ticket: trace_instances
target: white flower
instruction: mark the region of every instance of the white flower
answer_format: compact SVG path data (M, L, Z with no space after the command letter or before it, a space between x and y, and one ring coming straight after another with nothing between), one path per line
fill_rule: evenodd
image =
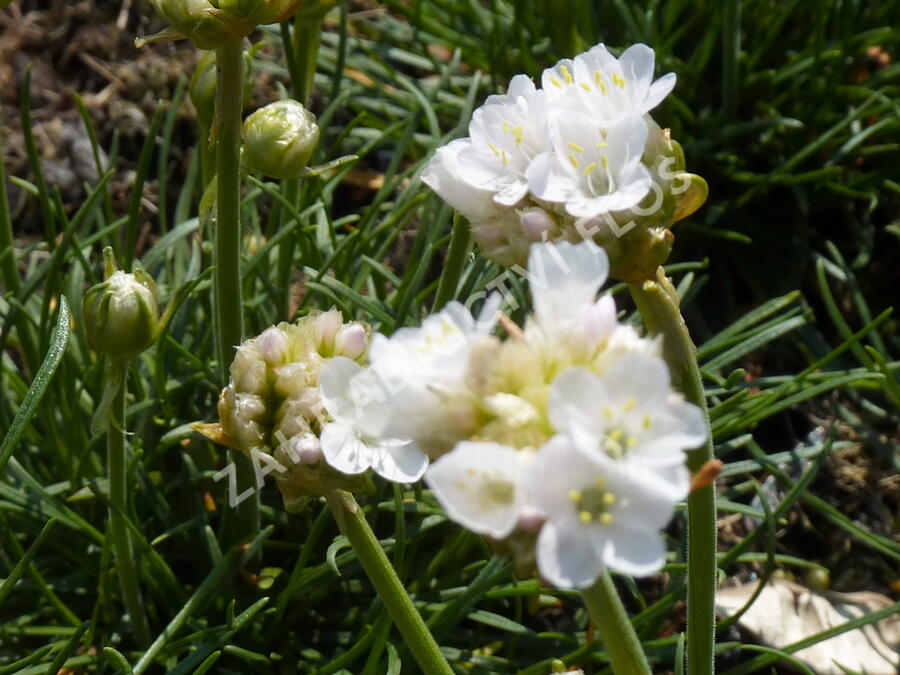
M543 74L542 83L549 99L562 104L563 108L579 105L595 119L603 123L609 123L624 115L642 116L658 105L674 88L676 77L674 73L669 73L653 82L655 54L652 48L642 44L631 45L617 60L602 43L570 60L563 60Z
M432 463L424 477L438 500L451 518L474 532L500 539L510 534L516 525L522 510L522 492L519 486L520 465L524 454L509 446L488 442L461 442L451 451Z
M458 408L446 407L453 397L466 391L465 376L471 350L477 339L491 332L496 321L499 296L488 299L478 320L459 302L451 302L442 311L426 318L421 327L405 327L398 330L389 338L379 334L374 336L369 347L371 380L379 387L389 412L385 433L396 437L411 438L424 444L436 436L453 435L454 414Z
M548 149L548 135L545 97L543 91L536 89L532 81L526 75L517 75L511 80L507 95L489 97L483 106L474 112L469 128L471 143L460 150L458 162L463 180L474 186L491 190L497 203L506 206L514 205L525 197L528 191L527 169L533 158Z
M585 451L628 462L658 476L674 500L686 496L689 485L689 474L684 465L684 451L699 446L706 438L706 427L701 410L671 391L668 368L660 357L638 352L622 354L599 376L583 368L570 368L556 378L551 387L549 406L549 418L555 430L574 438Z
M526 328L526 339L553 343L567 339L571 346L592 350L613 334L617 326L614 300L608 294L597 300L597 293L607 278L610 265L604 250L587 240L576 244L568 242L533 244L530 251L527 273L534 312Z
M470 221L481 222L498 216L499 209L493 200L493 193L483 187L475 186L463 179L463 172L459 165L459 153L473 144L470 138L456 139L445 146L440 147L429 161L421 175L422 181L436 192L446 202Z
M411 440L392 438L384 434L390 410L379 397L378 387L360 365L345 357L335 357L326 364L320 375L320 385L322 404L334 420L323 427L320 439L322 454L332 467L346 474L361 473L371 467L380 475L389 480L399 482L414 482L423 475L428 464L428 459Z
M564 205L568 214L575 217L593 217L612 211L620 211L637 205L650 190L652 181L648 170L641 161L647 137L647 124L638 115L625 115L604 126L587 114L572 111L555 117L553 151L541 154L532 161L527 172L531 192L539 199Z
M592 585L605 568L635 576L645 576L658 570L665 561L665 544L659 532L670 519L676 502L664 481L639 465L615 460L605 453L585 451L574 438L558 434L543 446L525 472L523 484L528 501L543 511L547 519L539 535L536 550L537 565L541 576L557 586L565 588L582 588Z

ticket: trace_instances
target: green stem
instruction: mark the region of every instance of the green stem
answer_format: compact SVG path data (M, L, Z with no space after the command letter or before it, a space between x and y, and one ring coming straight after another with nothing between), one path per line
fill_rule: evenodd
M469 226L465 218L455 212L450 245L442 274L439 283L432 312L438 312L444 305L455 297L470 240Z
M322 22L326 12L313 10L304 12L302 9L295 14L292 50L295 69L291 74L294 95L298 101L305 105L309 104L309 98L312 91L317 64L317 57L321 40Z
M709 675L714 672L716 563L717 537L715 491L714 483L691 491L687 501L687 539L688 585L687 612L687 675ZM648 280L640 284L630 284L629 288L649 333L663 336L663 352L671 373L674 386L682 392L687 400L700 408L708 422L707 407L696 355L696 350L679 309L677 293L662 268L658 268L656 281ZM708 429L707 441L704 445L688 453L687 465L691 472L696 472L714 456L711 434Z
M210 142L211 128L207 121L198 117L198 129L199 135L198 148L200 155L201 178L203 189L207 187L214 176L216 168L215 159L215 146Z
M292 232L282 240L278 247L277 268L277 277L281 294L281 308L282 318L289 321L293 318L290 311L292 296L292 272L294 265L294 258L295 244L299 229L295 227ZM293 206L297 206L300 183L299 179L289 179L282 182L285 200ZM292 218L287 208L281 207L281 219L282 223Z
M410 598L370 527L360 507L351 493L341 490L331 490L325 494L329 506L341 531L350 542L359 560L407 645L426 675L452 675L452 670Z
M227 382L229 370L236 348L243 339L243 317L240 260L241 231L240 224L240 158L243 86L243 58L241 40L235 40L216 49L217 79L215 107L216 163L216 218L213 269L214 305L218 360L222 380ZM254 471L251 462L242 452L231 451L231 459L236 468L237 490L239 495L249 488L253 488L253 494L233 509L226 510L225 529L229 531L229 525L234 518L234 543L243 543L253 538L259 529L259 502Z
M594 586L581 592L584 603L599 632L607 652L614 675L650 675L651 671L639 640L632 624L626 612L613 582L608 572L604 572Z
M107 463L110 503L112 507L109 514L109 530L116 556L116 566L123 602L130 617L138 645L143 648L150 644L150 633L141 596L127 523L128 503L125 444L125 397L127 385L127 361L111 364L104 377L104 385L117 387L109 413L107 428ZM121 377L113 373L114 369L122 369Z

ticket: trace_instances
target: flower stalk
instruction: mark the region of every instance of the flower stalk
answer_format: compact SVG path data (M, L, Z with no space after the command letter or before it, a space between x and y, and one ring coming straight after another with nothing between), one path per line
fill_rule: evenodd
M125 442L125 399L127 380L128 359L120 360L112 359L112 365L104 371L104 388L114 388L107 426L107 460L110 506L109 527L116 558L116 569L123 601L131 620L136 642L143 648L150 644L150 634L142 600L126 517L128 505Z
M614 584L608 572L604 572L593 586L581 592L582 598L589 613L600 633L600 637L604 644L613 670L616 675L650 675L651 671L639 640L632 624L628 617Z
M370 527L360 507L351 493L343 490L331 490L325 493L327 502L341 531L350 542L359 560L407 645L425 675L452 675L453 671L414 605Z
M707 675L713 672L715 632L715 608L717 531L716 520L715 486L711 484L692 490L687 499L688 544L687 653L687 671L689 675ZM677 292L661 267L657 270L656 279L628 285L649 334L663 336L663 356L668 364L675 387L681 390L687 400L701 409L708 424L708 413L694 345L680 311ZM687 466L693 474L714 457L712 438L708 433L706 442L698 448L688 453Z
M233 359L235 347L241 343L243 336L243 316L240 261L240 159L243 89L243 58L241 40L237 39L226 43L216 49L217 77L215 113L216 157L216 215L213 272L215 328L219 366L223 381L227 381L229 367ZM258 497L254 491L253 495L242 502L236 509L235 537L238 542L250 541L259 528L259 510ZM250 460L240 452L232 451L231 458L236 468L238 494L255 485L255 478Z

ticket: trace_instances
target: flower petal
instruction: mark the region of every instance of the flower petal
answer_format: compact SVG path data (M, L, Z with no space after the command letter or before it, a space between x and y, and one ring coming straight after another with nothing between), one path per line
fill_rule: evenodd
M663 538L660 534L653 532L633 531L622 528L612 527L606 533L602 561L612 570L632 576L640 577L652 574L660 570L665 562L665 543Z
M577 244L566 242L534 244L530 251L527 274L536 318L542 328L553 330L562 321L570 320L583 306L594 302L598 291L607 278L609 267L609 261L603 249L588 241L584 241Z
M514 448L496 443L478 442L463 442L433 463L426 474L426 481L443 507L451 518L472 531L499 539L508 535L514 528L521 512L522 499L518 478L517 452Z
M580 531L552 521L546 523L541 530L536 547L536 558L540 575L556 586L562 588L583 588L592 585L603 570L603 562L592 544L591 538Z
M393 482L412 483L420 479L424 474L428 466L428 458L413 441L399 440L385 440L371 447L372 467L382 477Z
M357 474L363 472L371 466L371 453L369 447L359 439L354 430L349 426L339 423L331 423L324 426L320 437L321 449L327 463L337 470L347 474Z

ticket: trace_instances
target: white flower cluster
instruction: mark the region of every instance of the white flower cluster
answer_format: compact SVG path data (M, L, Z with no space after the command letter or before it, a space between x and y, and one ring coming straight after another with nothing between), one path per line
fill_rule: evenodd
M358 488L361 484L336 471L323 461L319 438L324 420L329 419L321 401L320 376L324 365L337 355L346 360L364 360L368 339L368 329L359 322L344 323L340 311L332 310L310 314L293 324L282 323L241 344L230 367L230 381L220 394L218 407L221 429L228 444L244 452L257 464L273 469L287 509L293 512L303 507L308 497L333 487Z
M629 47L617 59L601 44L572 59L567 59L544 71L539 90L526 75L514 76L505 95L493 95L472 114L468 136L440 147L422 174L422 180L471 222L474 237L487 257L502 265L524 264L531 242L593 238L602 243L610 234L623 235L637 224L667 227L676 217L678 196L686 193L692 177L684 173L682 151L647 114L664 99L676 84L672 72L654 81L654 51L642 43Z
M539 574L559 587L586 587L606 568L634 575L645 575L660 569L666 552L660 532L690 488L683 452L701 444L707 434L701 411L673 392L658 341L642 338L629 326L618 323L612 297L596 297L610 267L604 251L590 242L534 244L529 257L528 275L534 310L522 330L504 320L509 336L505 341L492 335L498 318L498 304L490 298L478 319L459 303L452 303L416 328L402 328L389 337L374 335L368 349L368 366L338 355L325 364L320 377L322 401L332 420L321 429L321 450L327 462L343 473L356 474L371 468L390 480L410 482L423 476L450 517L475 532L506 541L520 558L535 553Z

